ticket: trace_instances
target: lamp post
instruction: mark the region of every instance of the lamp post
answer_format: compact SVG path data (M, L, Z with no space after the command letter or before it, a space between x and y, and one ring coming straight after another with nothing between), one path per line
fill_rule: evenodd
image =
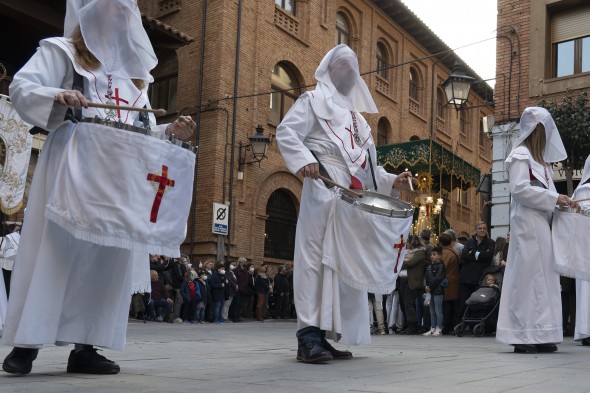
M238 179L241 180L243 175L242 169L243 165L258 162L260 167L260 162L267 157L266 153L271 141L270 137L264 134L264 128L259 124L256 128L256 134L248 137L249 141L248 145L240 141L239 146L238 173ZM247 161L246 151L251 151L253 160Z
M467 101L470 89L470 85L477 79L466 75L463 66L458 61L454 63L453 72L443 84L447 98L449 99L448 103L453 104L456 110L459 111L465 103Z

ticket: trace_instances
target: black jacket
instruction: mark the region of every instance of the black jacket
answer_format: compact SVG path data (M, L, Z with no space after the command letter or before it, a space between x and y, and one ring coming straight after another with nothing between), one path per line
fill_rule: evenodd
M474 235L464 246L461 257L460 276L460 283L464 284L479 285L484 271L487 267L491 266L495 246L495 242L487 236L478 243L476 235ZM476 258L476 253L479 252L477 259Z

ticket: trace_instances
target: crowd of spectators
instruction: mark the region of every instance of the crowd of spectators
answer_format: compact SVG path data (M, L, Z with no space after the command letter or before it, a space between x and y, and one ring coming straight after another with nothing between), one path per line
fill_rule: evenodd
M289 319L296 318L293 297L293 267L291 262L271 268L266 264L255 265L242 258L229 262L208 260L193 265L186 256L179 258L169 258L158 255L150 255L151 293L133 294L130 310L130 316L148 321L197 324L208 323L220 324L229 321L236 323L246 319L255 319L261 322L268 318L281 319Z

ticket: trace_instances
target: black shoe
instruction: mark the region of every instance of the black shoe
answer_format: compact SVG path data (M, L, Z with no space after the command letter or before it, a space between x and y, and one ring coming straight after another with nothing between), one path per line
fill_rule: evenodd
M588 338L584 338L581 342L583 346L590 346L590 337L586 337Z
M538 349L536 345L530 344L514 344L514 353L529 353L531 354L538 353Z
M330 352L330 355L331 353L333 359L338 360L352 359L353 357L352 353L349 351L341 351L334 348L328 341L324 339L321 344L323 348Z
M398 334L403 335L414 335L418 334L418 333L416 328L407 328L407 329L399 331Z
M558 349L556 345L551 343L548 343L544 344L535 344L536 347L538 352L543 353L547 353L556 352Z
M76 350L72 350L68 359L67 372L70 373L99 374L116 374L120 372L120 368L118 364L97 353L97 349L89 345L80 351L76 353Z
M305 363L318 363L328 361L333 359L332 354L318 343L308 342L299 346L297 354L297 360L301 361Z
M3 370L8 373L15 374L19 374L24 375L30 373L32 369L32 363L37 357L39 350L37 349L14 347L12 351L6 357L3 362Z

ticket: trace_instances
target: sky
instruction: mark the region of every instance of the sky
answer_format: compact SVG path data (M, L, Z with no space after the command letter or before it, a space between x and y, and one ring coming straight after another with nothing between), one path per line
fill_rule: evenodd
M411 10L440 38L452 49L455 49L456 54L483 79L495 78L496 50L496 40L492 39L496 34L497 0L401 0ZM493 87L495 83L494 79L487 82ZM471 45L461 49L457 49L467 45ZM487 41L479 43L478 42L487 39Z

